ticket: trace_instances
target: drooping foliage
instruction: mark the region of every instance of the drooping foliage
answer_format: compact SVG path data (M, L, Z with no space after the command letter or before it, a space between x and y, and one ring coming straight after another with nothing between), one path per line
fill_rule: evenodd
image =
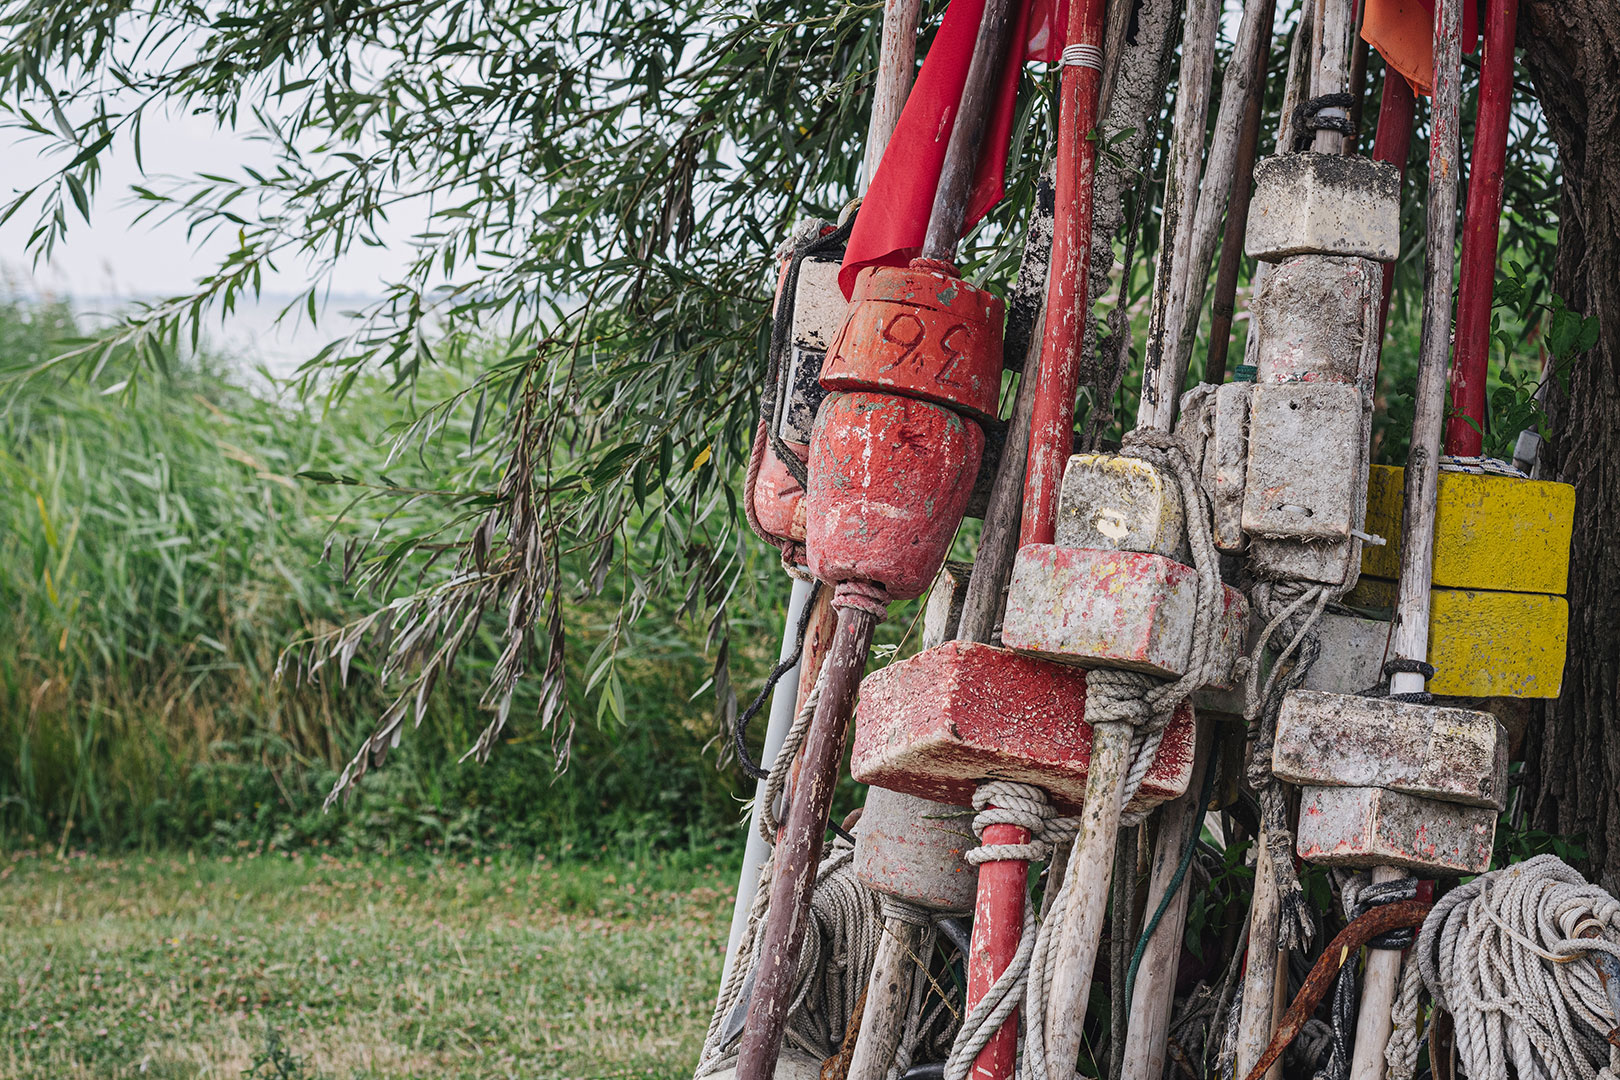
M44 256L92 218L108 153L140 153L143 118L163 109L197 109L274 146L274 168L151 180L135 190L150 215L182 220L195 236L231 239L229 253L187 293L138 306L111 333L42 361L100 377L116 349L132 351L131 384L172 364L206 318L255 293L270 267L309 266L309 286L284 312L286 319L320 318L328 272L360 246L409 242L409 264L351 328L300 370L305 393L340 400L366 375L381 375L403 394L439 364L467 372L455 392L414 412L389 432L396 454L460 454L450 482L418 491L383 468L308 470L305 481L349 487L369 524L334 523L331 559L378 603L372 614L290 648L284 674L328 679L370 656L397 690L368 749L386 749L477 634L499 641L482 697L492 719L475 747L482 757L504 730L519 682L538 681L538 725L565 754L572 728L563 687L573 677L595 696L599 716L625 713L616 662L655 598L675 598L675 613L708 621L714 695L723 724L736 712L729 672L731 600L771 563L742 527L739 487L759 396L776 249L801 217L836 218L856 193L882 5L764 0L744 8L680 0L570 5L414 0L0 0L0 103L11 125L31 132L59 166L41 185L19 192L0 214L38 221L31 246ZM1018 236L1052 119L1046 74L1028 69L1009 162L1009 197L969 239L962 258L978 279L1004 285L1018 259ZM1544 216L1557 173L1530 105L1521 101L1505 248L1526 253L1525 318L1504 319L1506 337L1536 335L1552 302L1539 269L1552 238ZM1160 117L1130 287L1124 290L1141 356L1167 124ZM617 617L581 672L565 664L566 598L605 591L617 598ZM1401 391L1418 304L1401 302L1392 325L1384 394L1392 422L1384 453L1400 452ZM1539 371L1533 349L1502 361L1519 427ZM1269 71L1280 82L1297 4L1283 4ZM1396 294L1411 297L1422 255L1409 243ZM1262 130L1275 131L1281 89L1272 86ZM1408 192L1422 191L1421 129ZM943 5L925 5L920 53ZM1410 197L1405 232L1421 235L1420 210ZM1114 415L1129 418L1133 371Z

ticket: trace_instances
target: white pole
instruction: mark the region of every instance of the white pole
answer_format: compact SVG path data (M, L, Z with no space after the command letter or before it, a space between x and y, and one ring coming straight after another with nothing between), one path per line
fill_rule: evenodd
M759 826L767 782L761 779L757 784L754 804L749 818L744 856L721 981L722 988L730 972L740 940L745 929L763 865L770 852L770 847L760 835ZM780 678L773 693L761 759L771 768L793 722L800 668L796 665ZM779 660L786 660L792 655L797 643L797 629L811 591L811 581L796 576L792 584Z

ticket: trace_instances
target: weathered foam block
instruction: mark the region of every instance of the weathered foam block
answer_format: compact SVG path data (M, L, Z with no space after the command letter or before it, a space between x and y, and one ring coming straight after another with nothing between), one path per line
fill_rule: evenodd
M1001 385L1004 306L997 297L954 276L927 268L878 266L862 270L853 289L848 317L828 351L821 381L827 389L882 391L921 399L963 410L980 419L993 420L997 414Z
M837 281L842 261L831 256L811 256L801 261L795 298L793 329L793 343L800 347L824 352L831 346L848 315L850 305Z
M1347 540L1358 517L1364 490L1360 475L1363 400L1360 390L1351 384L1320 382L1257 385L1252 393L1249 450L1242 515L1242 529L1252 537L1321 540Z
M936 912L965 913L973 910L977 880L977 868L964 861L964 853L979 844L972 830L973 811L969 805L951 805L872 785L856 830L854 862L857 879L873 890Z
M1257 382L1334 381L1370 387L1376 375L1379 353L1378 326L1382 281L1380 265L1367 259L1304 255L1280 261L1266 277L1250 306L1259 343L1256 356Z
M1574 488L1568 484L1442 470L1439 475L1435 511L1434 585L1450 588L1558 594L1566 592L1575 500ZM1369 474L1366 530L1389 538L1386 547L1368 547L1362 554L1362 572L1375 577L1394 579L1399 576L1404 469L1374 465Z
M1086 672L982 644L954 641L878 670L862 681L850 767L855 780L949 804L969 804L976 786L985 779L1006 779L1036 784L1046 790L1063 813L1074 813L1083 807L1093 733L1084 719ZM1192 708L1183 704L1167 727L1157 757L1129 808L1144 809L1184 794L1191 777L1194 730Z
M1079 666L1121 668L1172 678L1185 674L1191 655L1196 602L1196 570L1161 555L1026 544L1016 556L1003 623L1002 640L1010 649ZM1218 648L1220 675L1211 685L1229 686L1231 667L1242 644L1248 612L1247 600L1237 590L1223 586L1226 600Z
M1247 554L1247 567L1255 577L1270 580L1300 580L1325 584L1348 590L1355 585L1359 570L1362 541L1355 539L1344 541L1315 541L1255 538L1251 541Z
M1386 262L1399 256L1400 172L1394 165L1364 158L1306 152L1268 157L1256 165L1244 250L1251 257L1274 262L1294 255L1317 254L1365 258Z
M1534 594L1445 589L1432 590L1427 659L1438 671L1426 688L1432 693L1449 697L1556 698L1561 691L1568 641L1568 603L1563 597ZM1323 621L1323 655L1304 684L1307 688L1353 692L1376 683L1390 624L1386 621L1327 615ZM1364 577L1345 599L1353 606L1392 610L1396 601L1396 582ZM1344 670L1332 685L1316 676L1325 663L1330 671ZM1374 678L1357 686L1351 683L1371 669Z
M1070 456L1060 488L1055 543L1065 547L1157 553L1180 562L1189 562L1185 537L1185 517L1180 490L1173 479L1162 476L1157 468L1142 459L1112 454L1083 453Z
M790 444L805 446L810 442L815 416L827 393L819 381L827 349L845 320L849 306L837 281L840 261L827 257L811 256L801 261L795 297L794 314L787 373L787 394L778 430L781 437Z
M924 609L921 643L923 649L933 648L956 637L972 569L972 563L947 560L941 568L930 590Z
M1247 537L1241 527L1247 471L1250 414L1254 384L1246 382L1224 383L1217 389L1211 412L1211 434L1206 446L1203 464L1202 483L1211 500L1213 537L1216 547L1223 552L1238 553L1247 547Z
M1303 789L1296 838L1296 852L1306 862L1354 868L1380 866L1404 867L1438 876L1479 874L1489 869L1497 814L1494 809L1445 802L1373 787L1308 787Z
M983 436L978 425L943 407L915 399L860 392L830 396L818 415L810 450L806 513L806 551L810 571L829 584L859 579L884 585L892 602L917 597L927 590L943 561L962 519L982 452Z
M1277 721L1272 768L1279 779L1299 785L1382 788L1439 800L1501 809L1505 797L1507 739L1495 717L1486 712L1337 693L1302 690L1286 694Z

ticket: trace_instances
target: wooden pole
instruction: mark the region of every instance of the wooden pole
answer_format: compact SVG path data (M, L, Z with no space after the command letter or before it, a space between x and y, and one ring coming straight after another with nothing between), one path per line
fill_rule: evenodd
M1189 270L1193 257L1193 234L1198 205L1198 188L1204 153L1204 133L1207 116L1221 3L1217 0L1188 0L1180 73L1173 124L1174 140L1164 196L1160 251L1151 303L1146 355L1137 424L1168 431L1172 428L1185 371L1176 358L1183 299L1189 286Z
M914 79L917 30L921 0L886 0L885 4L878 70L875 84L860 185L862 194L869 187L895 128Z
M1210 346L1203 373L1203 382L1218 385L1225 381L1237 284L1242 264L1245 233L1253 187L1253 171L1258 150L1259 130L1276 0L1267 0L1260 21L1263 28L1264 47L1254 50L1231 193L1212 303Z
M1444 425L1456 224L1460 94L1460 0L1437 0L1435 7L1434 87L1429 154L1424 302L1413 426L1405 477L1399 593L1391 644L1394 655L1404 660L1426 661L1439 459ZM1384 1073L1384 1053L1391 1030L1390 1008L1396 991L1401 956L1393 950L1375 950L1368 959L1349 1080L1378 1080ZM1391 694L1421 693L1426 679L1416 672L1397 672L1391 679ZM1403 872L1389 868L1374 868L1374 881L1396 879Z
M1192 889L1190 880L1182 881L1142 954L1130 1001L1130 1021L1124 1047L1121 1080L1159 1080L1164 1075L1168 1036L1187 909ZM1163 809L1152 860L1146 910L1149 919L1161 904L1191 838L1201 829L1205 810L1202 798L1205 774L1213 767L1213 723L1202 715L1198 719L1193 773L1186 793Z
M1351 36L1354 21L1352 0L1318 0L1320 46L1312 82L1312 97L1346 92L1349 82L1351 55ZM1316 152L1336 155L1345 153L1345 136L1338 131L1317 130L1312 147ZM1334 107L1322 110L1321 116L1334 115L1349 118L1349 109Z
M960 236L979 156L978 151L996 87L995 75L1002 67L1011 20L1011 0L986 0L956 119L952 126L944 162L921 252L923 258L952 262Z
M1170 384L1179 396L1190 362L1216 244L1221 235L1224 215L1230 237L1234 221L1239 224L1234 256L1242 255L1242 225L1246 217L1260 107L1255 95L1262 90L1274 19L1274 0L1246 0L1234 47L1222 81L1222 97L1207 155L1198 155L1204 163L1202 181L1197 190L1196 209L1189 223L1191 234L1179 289L1171 293L1165 332L1173 335L1171 342ZM1254 113L1255 137L1245 140L1251 108ZM1198 145L1201 149L1203 125L1197 127ZM1241 208L1237 190L1244 188ZM1212 342L1217 328L1212 327Z
M1289 51L1289 61L1283 88L1283 95L1273 153L1280 154L1292 152L1292 116L1296 107L1308 94L1309 75L1307 69L1313 37L1314 5L1307 2L1301 10L1300 16ZM1250 366L1257 364L1259 337L1252 319L1246 335L1244 363ZM1261 261L1256 267L1251 279L1251 292L1257 295L1273 268L1273 264Z
M775 1070L806 927L802 913L807 911L819 861L848 728L877 616L857 607L841 607L839 611L833 646L827 657L825 683L800 754L802 764L777 847L770 901L772 916L765 924L759 963L739 1051L738 1080L770 1080Z
M866 1000L847 1080L884 1080L892 1064L904 1032L912 994L914 964L927 962L927 958L916 955L924 927L906 920L888 917L874 958L873 973L867 984Z

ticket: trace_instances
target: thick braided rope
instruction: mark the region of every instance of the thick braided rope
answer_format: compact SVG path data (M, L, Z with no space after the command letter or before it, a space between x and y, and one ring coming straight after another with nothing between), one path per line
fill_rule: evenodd
M767 844L774 846L782 824L779 814L785 811L783 798L788 780L792 771L790 767L801 747L820 700L830 666L824 663L811 690L795 718L777 754L769 765L764 796L765 801L758 819L760 834Z
M1044 790L1034 785L994 779L979 785L974 794L973 805L977 812L972 824L973 832L981 839L981 845L967 852L963 858L971 865L978 866L991 861L1041 861L1047 857L1049 846L1043 838L1047 821L1053 817L1054 811ZM985 828L998 824L1019 826L1031 832L1031 840L1022 844L982 844Z
M1179 443L1168 433L1142 428L1127 435L1121 453L1147 462L1175 479L1183 503L1187 537L1196 575L1196 602L1191 653L1185 673L1177 679L1165 682L1137 673L1099 670L1088 673L1086 715L1087 723L1126 722L1136 727L1124 795L1126 805L1134 797L1154 761L1166 726L1177 708L1197 690L1220 677L1220 627L1225 605L1224 587L1219 574L1219 559L1211 531L1208 497L1194 473Z
M1436 1004L1455 1017L1457 1051L1467 1076L1507 1076L1510 1063L1521 1077L1546 1077L1550 1080L1620 1079L1620 1049L1608 1044L1606 1034L1618 1024L1594 961L1595 952L1620 957L1620 900L1592 884L1555 856L1544 855L1479 877L1443 897L1425 921L1416 952L1423 982Z
M975 867L991 861L1039 861L1045 859L1052 848L1046 832L1055 812L1044 790L1034 785L994 779L982 784L975 790L973 830L982 844L964 856ZM945 1080L965 1080L980 1050L992 1039L1023 1000L1037 938L1033 905L1026 903L1023 930L1015 957L961 1023L946 1064ZM1020 844L982 845L985 828L997 824L1017 825L1031 832L1031 840ZM1060 828L1078 829L1074 819L1057 819Z

